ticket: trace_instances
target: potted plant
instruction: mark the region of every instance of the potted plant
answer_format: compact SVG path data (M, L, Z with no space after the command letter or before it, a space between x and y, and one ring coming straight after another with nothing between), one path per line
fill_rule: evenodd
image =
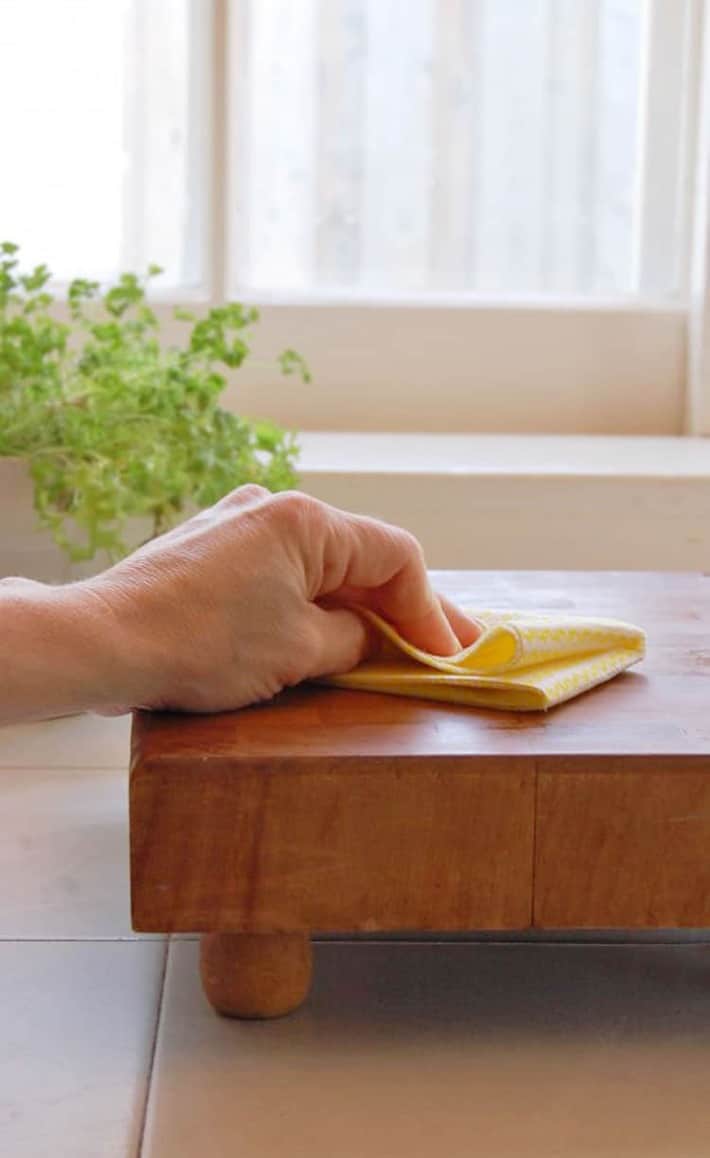
M233 302L209 309L201 318L186 309L173 311L186 329L183 343L169 347L162 341L158 318L146 299L146 283L161 271L153 265L143 279L127 272L102 294L96 282L76 278L67 289L68 320L58 320L46 265L22 273L16 244L0 244L0 458L23 460L30 475L36 517L71 560L117 559L136 543L129 532L139 519L145 538L161 533L188 511L210 504L236 486L253 481L275 491L293 486L297 448L295 437L269 422L248 421L219 405L228 372L242 366L249 353L249 330L258 320L258 310ZM300 354L286 349L279 358L281 372L310 379Z

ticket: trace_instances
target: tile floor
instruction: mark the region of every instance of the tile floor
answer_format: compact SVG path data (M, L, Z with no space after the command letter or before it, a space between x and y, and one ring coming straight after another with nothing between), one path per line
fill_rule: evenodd
M196 940L134 936L129 922L126 771L129 721L84 717L0 730L0 1019L0 1154L5 1158L115 1158L140 1154L154 1158L454 1158L706 1158L710 1153L710 950L702 933L665 943L573 941L327 942L316 949L316 982L310 1003L291 1018L268 1024L242 1024L216 1018L198 987Z

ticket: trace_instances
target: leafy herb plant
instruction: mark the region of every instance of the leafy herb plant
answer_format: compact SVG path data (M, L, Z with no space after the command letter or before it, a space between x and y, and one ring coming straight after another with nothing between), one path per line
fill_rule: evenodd
M47 266L21 273L15 244L0 244L0 456L20 456L29 462L38 517L73 560L92 558L102 548L113 559L126 552L126 521L134 517L149 517L154 535L170 527L187 507L209 505L234 487L253 481L275 491L293 486L297 445L295 437L270 423L250 421L222 408L218 401L227 383L225 372L242 366L249 353L249 330L258 320L258 310L234 302L212 308L202 317L181 309L174 313L185 325L185 340L179 348L167 348L161 340L159 321L145 299L148 280L162 271L153 265L144 279L125 273L102 295L96 282L75 279L68 288L68 322L57 320ZM281 371L309 381L308 369L298 352L286 350L279 357Z

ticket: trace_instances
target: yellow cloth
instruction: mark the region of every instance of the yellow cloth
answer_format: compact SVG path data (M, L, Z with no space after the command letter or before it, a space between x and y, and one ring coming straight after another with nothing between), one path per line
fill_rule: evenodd
M379 653L348 673L321 681L339 686L507 710L546 710L606 681L643 658L645 651L645 633L640 629L617 620L518 611L473 613L469 608L466 613L484 629L477 642L452 657L440 657L422 651L405 641L391 626L371 612L362 612L383 636Z

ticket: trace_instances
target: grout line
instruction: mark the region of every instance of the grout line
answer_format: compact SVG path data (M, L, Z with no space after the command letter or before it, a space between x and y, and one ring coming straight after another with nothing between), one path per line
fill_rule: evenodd
M50 936L38 937L16 937L0 935L0 944L7 943L53 943L57 944L72 943L131 944L168 942L168 934L137 934L133 936L87 936L65 937Z
M145 1094L136 1150L136 1158L141 1158L146 1130L149 1105L152 1090L153 1072L162 1014L170 943L168 938L165 943L163 961L152 1041L147 1073Z
M123 772L128 772L128 754L124 763L117 762L104 763L98 762L88 762L84 764L78 764L74 762L56 762L49 758L47 760L29 763L18 763L16 759L6 761L0 754L0 772L51 771L56 770L65 771L88 772L98 771Z

